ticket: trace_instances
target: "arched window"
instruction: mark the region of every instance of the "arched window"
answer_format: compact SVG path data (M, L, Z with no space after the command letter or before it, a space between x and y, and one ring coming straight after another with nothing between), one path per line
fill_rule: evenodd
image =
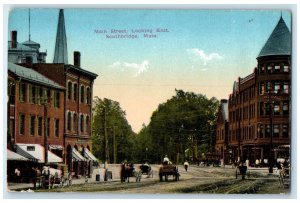
M74 113L73 118L73 131L76 131L77 127L77 117L76 113Z
M81 100L80 98L81 103L84 103L84 94L85 90L84 92L84 87L82 84L80 92L81 96L80 94Z
M90 116L86 116L86 132L89 133L90 122L89 117Z
M90 104L91 102L91 98L90 89L88 86L86 89L86 92L87 104Z
M83 113L80 117L80 131L83 132L84 130L84 118Z
M68 95L67 96L69 100L71 100L72 94L72 84L69 80L67 90L68 91Z
M69 130L70 132L71 128L71 112L68 112L67 117L67 130Z
M77 98L77 85L75 82L73 85L73 98L76 102Z

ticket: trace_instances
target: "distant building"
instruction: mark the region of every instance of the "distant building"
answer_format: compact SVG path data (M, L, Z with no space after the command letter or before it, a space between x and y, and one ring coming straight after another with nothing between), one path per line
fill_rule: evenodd
M233 84L233 92L229 95L228 108L229 115L228 128L228 142L227 151L222 153L229 155L232 159L231 161L244 161L247 159L253 164L257 158L262 163L267 164L270 159L277 158L284 156L289 159L288 151L281 153L279 149L283 146L290 146L290 95L291 49L291 34L281 16L277 25L257 57L258 64L253 73L244 78L240 78ZM217 136L217 150L220 151L219 147L222 145L227 145L225 139L219 139L223 136ZM219 123L217 129L221 130L223 123Z
M8 41L8 62L17 63L45 63L47 54L46 52L40 52L40 44L30 40L26 41L27 42L19 43L17 40L17 31L12 31L11 34L11 41Z
M216 154L220 155L220 159L223 160L223 163L229 163L231 159L228 152L228 124L229 120L228 105L228 101L224 99L220 101L221 102L218 113L217 120L216 142Z

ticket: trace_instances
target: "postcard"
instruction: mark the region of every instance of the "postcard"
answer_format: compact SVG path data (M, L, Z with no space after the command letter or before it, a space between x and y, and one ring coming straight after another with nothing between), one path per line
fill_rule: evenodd
M7 97L7 191L12 192L56 192L75 192L121 194L190 194L197 198L205 194L278 194L289 195L291 190L291 74L293 70L292 61L292 12L285 10L175 9L40 8L23 7L10 10L8 19L7 62Z

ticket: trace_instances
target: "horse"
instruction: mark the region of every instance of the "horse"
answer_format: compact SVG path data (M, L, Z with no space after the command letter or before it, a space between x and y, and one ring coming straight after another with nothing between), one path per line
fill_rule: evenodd
M120 178L121 176L121 183L127 181L129 184L129 179L130 177L134 177L136 178L136 182L140 181L141 175L140 173L136 172L135 168L134 168L133 164L125 164L125 163L121 165Z

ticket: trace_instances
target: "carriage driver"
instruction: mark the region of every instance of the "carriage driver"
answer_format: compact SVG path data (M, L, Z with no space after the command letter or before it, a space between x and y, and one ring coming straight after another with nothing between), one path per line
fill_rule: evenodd
M163 164L166 165L170 164L169 158L167 156L166 154L163 160Z

